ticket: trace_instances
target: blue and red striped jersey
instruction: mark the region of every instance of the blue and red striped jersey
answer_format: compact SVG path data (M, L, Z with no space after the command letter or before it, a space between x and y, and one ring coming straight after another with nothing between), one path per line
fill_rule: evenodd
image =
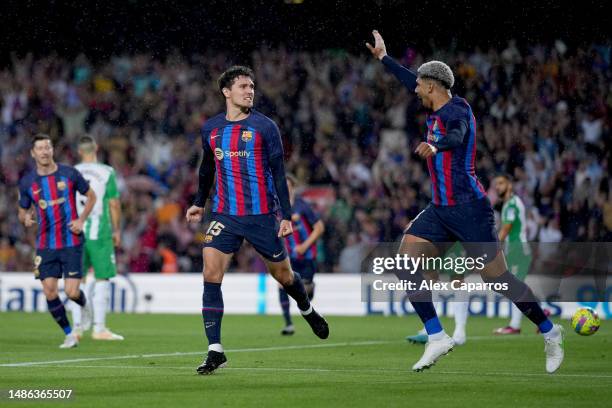
M205 158L215 156L216 184L213 198L213 212L237 216L265 214L276 212L279 205L269 161L283 155L283 149L279 130L274 121L253 109L246 119L234 122L226 120L224 112L209 119L204 125L202 131L202 143Z
M450 121L465 121L467 132L464 136L462 143L458 146L448 150L442 151L427 159L427 163L431 179L432 189L432 200L435 205L451 206L486 197L485 191L475 174L476 139L476 122L471 108L465 99L455 96L443 107L429 115L426 120L427 126L426 143L437 143L446 136L446 129Z
M316 244L311 245L307 251L304 254L300 255L295 251L297 245L299 245L305 241L312 232L314 224L320 219L311 206L300 197L297 196L291 209L292 213L291 219L293 230L293 234L285 238L287 248L289 253L290 259L295 260L316 260L317 254L317 248Z
M22 178L19 183L19 207L28 210L33 203L36 208L38 225L37 240L37 249L58 249L80 245L83 241L82 234L73 234L67 225L73 220L78 218L76 204L76 191L84 195L89 189L89 184L75 168L58 163L58 170L49 175L39 176L35 169Z

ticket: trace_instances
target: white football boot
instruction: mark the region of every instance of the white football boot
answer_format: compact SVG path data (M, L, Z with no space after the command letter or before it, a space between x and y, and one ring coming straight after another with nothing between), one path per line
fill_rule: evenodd
M442 338L438 340L429 340L426 345L423 355L417 363L413 365L412 369L417 372L423 371L425 369L429 368L435 364L438 359L453 350L454 344L454 340L445 333Z
M92 339L95 340L120 341L124 340L124 337L120 335L116 334L112 332L107 328L103 330L98 332L94 330L92 333Z
M554 324L552 331L556 332L551 334L551 336L544 335L546 360L546 371L551 374L555 372L559 368L563 361L564 357L564 346L563 342L564 338L564 328L558 324Z
M71 333L67 335L66 336L63 343L59 346L59 348L64 349L72 348L78 346L78 338L72 333Z

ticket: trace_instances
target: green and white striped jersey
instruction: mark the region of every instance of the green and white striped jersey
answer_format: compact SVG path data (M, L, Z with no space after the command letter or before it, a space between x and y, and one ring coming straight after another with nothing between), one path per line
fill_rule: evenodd
M113 168L107 165L99 163L81 163L75 166L75 167L89 183L90 187L95 192L97 199L95 204L84 226L84 232L86 240L93 240L110 239L112 236L112 225L111 221L109 200L119 198L119 194L117 186L115 172ZM79 194L77 197L77 210L80 215L84 207L85 197Z
M512 228L506 239L507 246L510 251L522 248L524 254L526 255L530 253L528 245L520 245L520 243L527 243L526 228L526 211L522 200L517 195L513 195L510 199L503 204L501 215L501 220L502 224L512 224Z

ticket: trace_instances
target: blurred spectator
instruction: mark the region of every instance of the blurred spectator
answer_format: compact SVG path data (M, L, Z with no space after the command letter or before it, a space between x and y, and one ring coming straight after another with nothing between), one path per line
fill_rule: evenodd
M186 225L183 216L197 189L197 168L201 152L199 130L206 119L222 110L223 104L214 80L232 61L228 53L212 51L188 57L173 53L160 60L146 54L118 55L95 64L82 55L71 61L58 56L12 58L0 73L0 270L32 270L32 234L16 222L17 181L31 166L28 136L41 130L54 138L57 160L74 164L74 141L86 131L97 139L102 159L116 168L124 213L122 247L117 251L120 272L201 272L202 227ZM304 184L328 186L336 198L321 212L327 227L319 253L322 272L342 271L355 272L364 245L398 239L406 225L430 201L430 184L425 163L411 153L423 135L425 114L415 97L392 78L378 61L337 51L309 52L259 49L250 56L257 76L257 108L280 124L288 167ZM561 42L523 47L511 40L503 49L457 51L439 50L425 56L407 48L405 61L414 67L432 58L445 59L457 76L453 92L469 100L477 121L477 173L486 188L497 172L508 172L516 177L515 189L528 209L528 233L531 240L612 240L612 207L610 196L611 113L612 109L610 46L597 44L574 49ZM245 244L230 269L236 271L257 271L263 268L254 251Z

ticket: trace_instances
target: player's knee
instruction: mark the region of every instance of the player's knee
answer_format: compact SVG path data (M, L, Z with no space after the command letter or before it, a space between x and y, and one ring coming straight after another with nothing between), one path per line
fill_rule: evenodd
M48 300L56 299L59 295L57 288L43 288L43 292L45 296Z
M285 286L290 285L292 284L294 279L293 274L288 271L288 272L283 274L279 276L275 276L276 280L282 285Z
M289 285L293 283L294 275L291 269L282 265L281 267L275 268L270 270L271 275L283 286Z
M495 278L500 276L508 270L504 255L502 251L499 251L496 256L494 260L488 263L480 270L480 274L482 278Z
M72 300L76 300L79 299L80 295L80 290L78 286L75 288L66 288L65 290L66 296Z
M208 267L206 268L205 268L203 273L204 277L205 282L221 282L223 277L223 270L220 268L212 267Z
M405 254L412 257L428 256L430 257L437 256L439 251L435 245L431 242L419 237L409 234L405 234L402 239L399 250L400 254Z

